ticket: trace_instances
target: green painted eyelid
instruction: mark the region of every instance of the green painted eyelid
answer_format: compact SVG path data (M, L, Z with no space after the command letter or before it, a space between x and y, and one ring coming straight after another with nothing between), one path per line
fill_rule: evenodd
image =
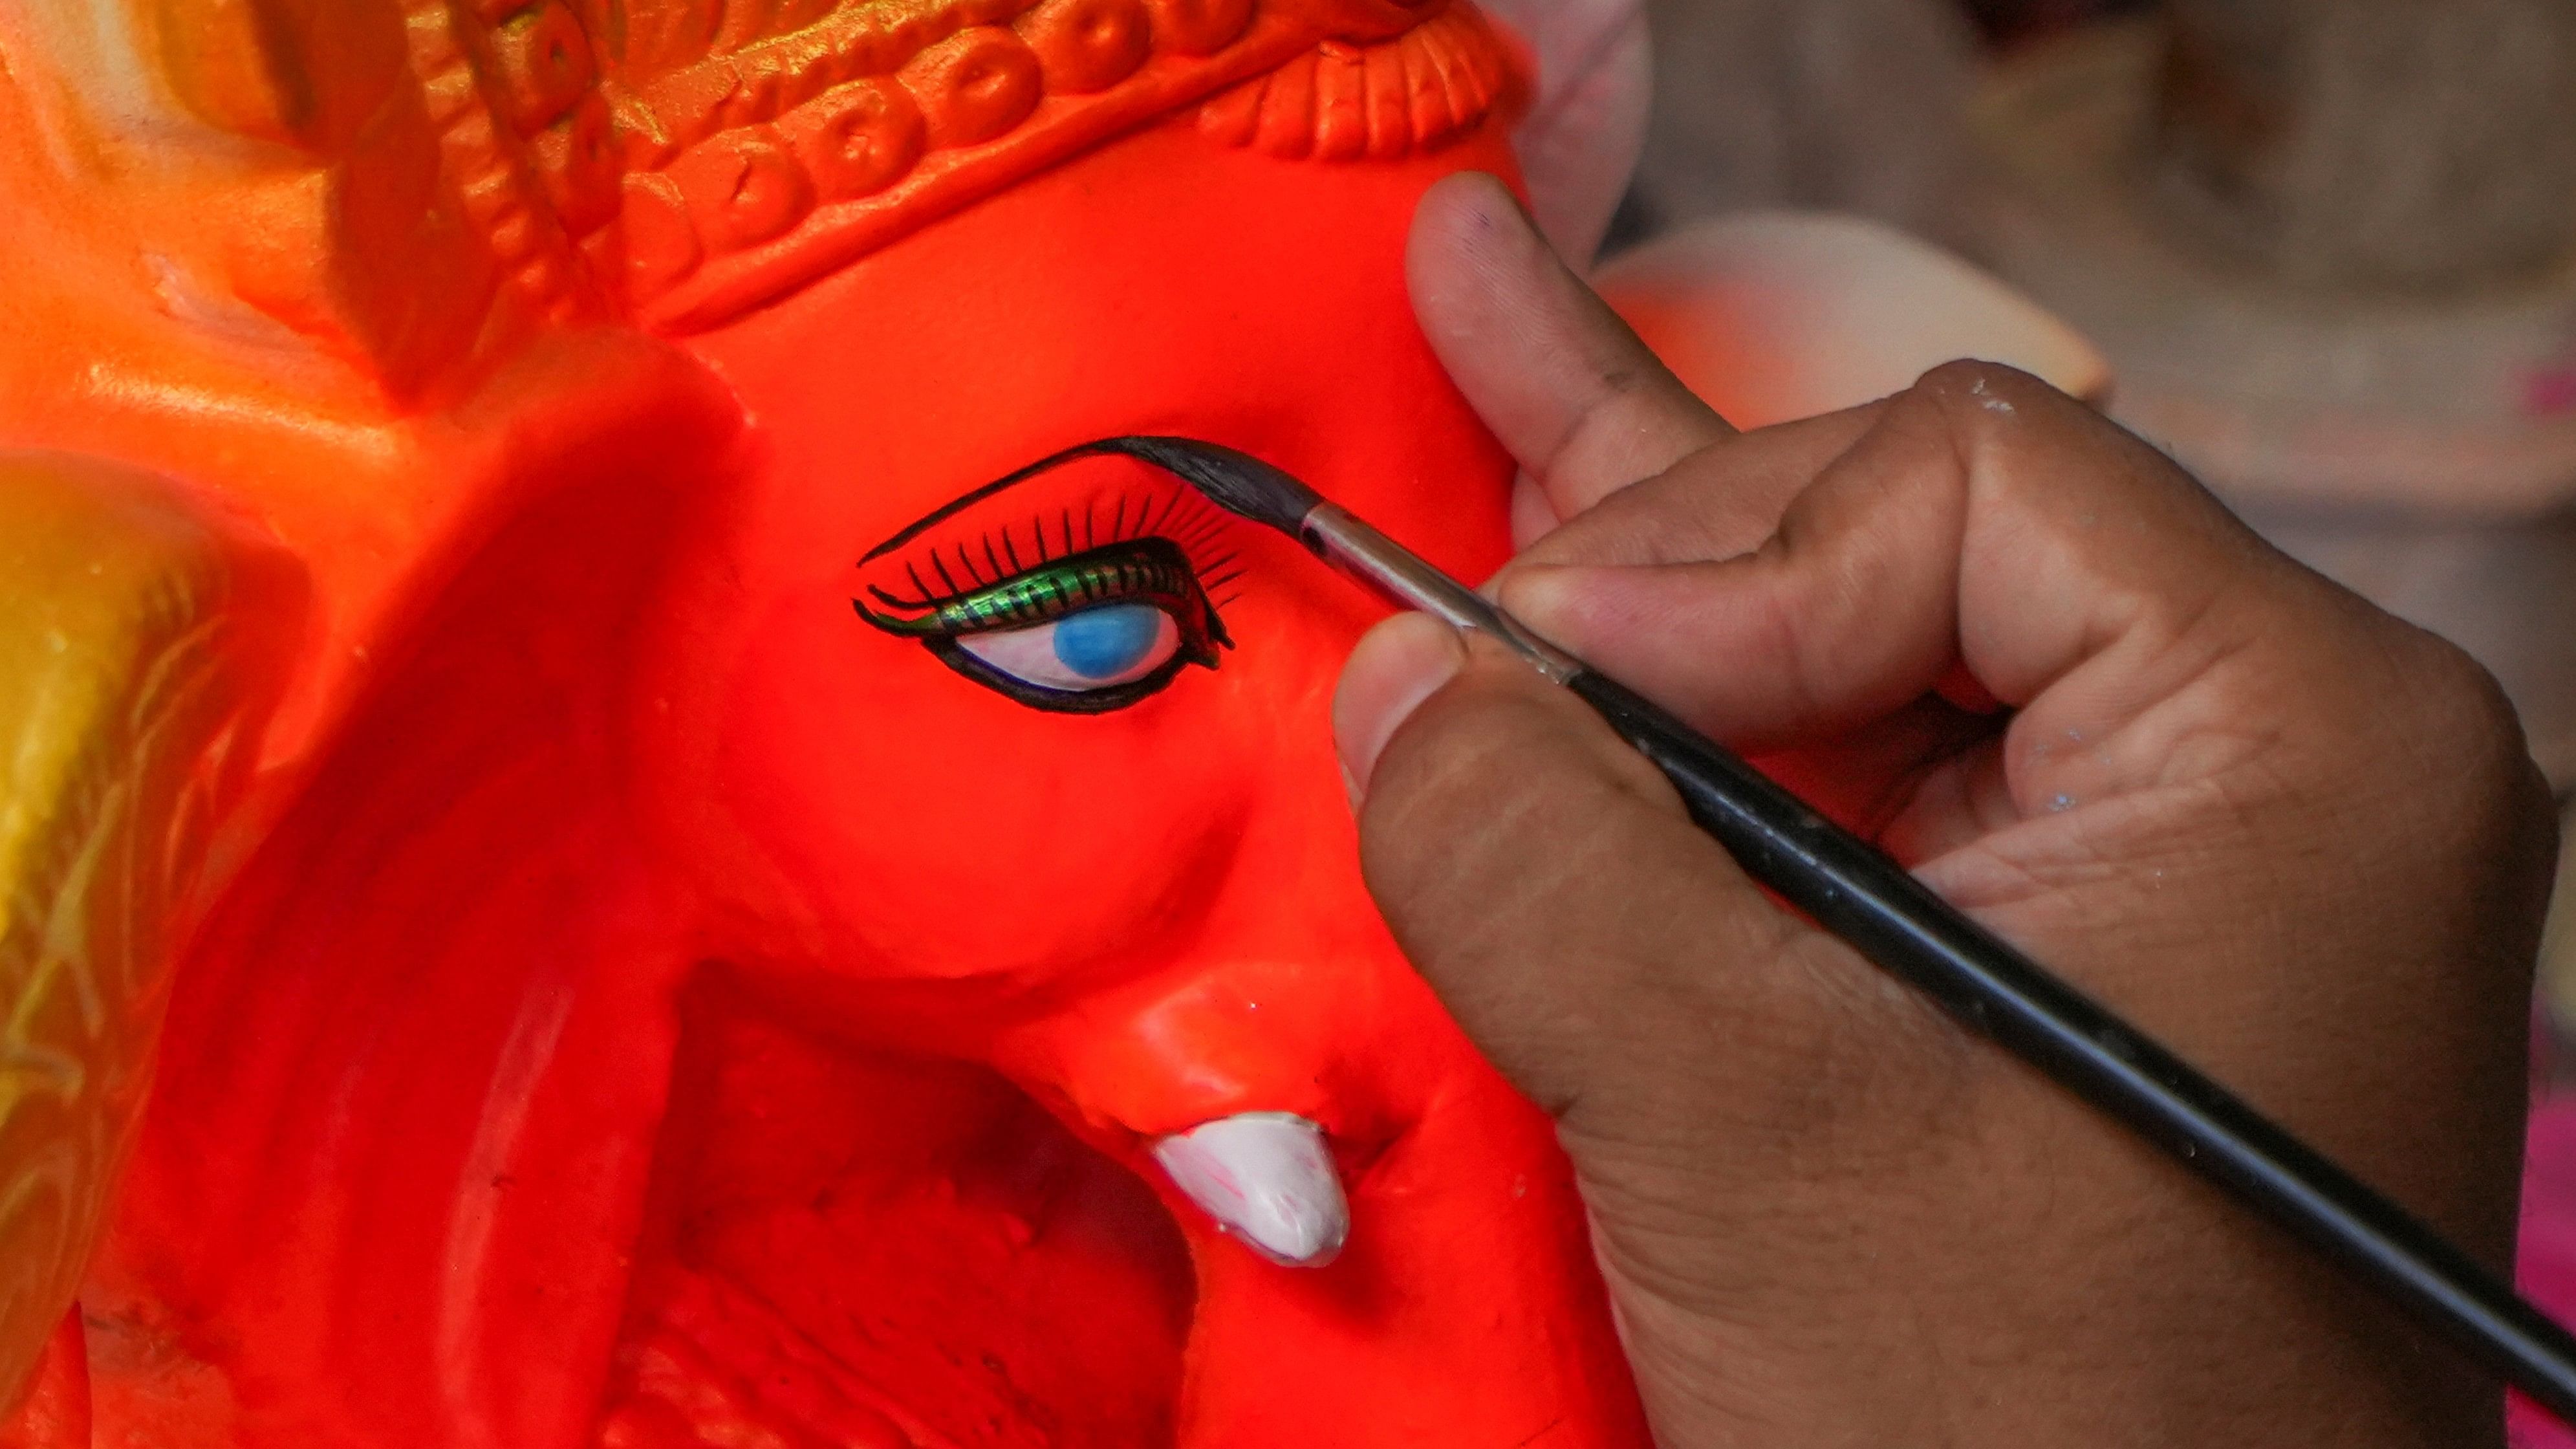
M1188 555L1171 539L1149 535L1043 563L1020 574L943 598L903 599L872 585L868 591L883 608L854 600L861 621L881 631L919 642L946 667L1027 707L1051 713L1097 715L1123 710L1167 688L1187 667L1218 668L1220 652L1234 646ZM1178 647L1159 667L1140 679L1096 689L1057 689L1008 673L980 655L970 641L976 636L1043 626L1091 608L1127 603L1151 604L1179 627ZM972 562L961 550L957 562L974 574Z
M870 624L887 632L914 638L955 637L1043 625L1093 605L1133 600L1179 605L1201 600L1195 573L1178 547L1162 539L1145 539L1096 549L1043 564L1013 578L928 605L927 611L908 618L860 603L860 611Z

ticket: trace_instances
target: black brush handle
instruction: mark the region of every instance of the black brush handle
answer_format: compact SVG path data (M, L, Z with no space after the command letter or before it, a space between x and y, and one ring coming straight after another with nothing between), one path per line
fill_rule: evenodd
M2411 1311L2563 1421L2576 1426L2576 1339L2446 1239L2137 1030L1962 914L1876 848L1835 825L1740 758L1621 685L1588 671L1567 683L1675 783L1692 815L1757 880L1882 968L1932 998L1959 1020L2302 1237L2352 1274Z

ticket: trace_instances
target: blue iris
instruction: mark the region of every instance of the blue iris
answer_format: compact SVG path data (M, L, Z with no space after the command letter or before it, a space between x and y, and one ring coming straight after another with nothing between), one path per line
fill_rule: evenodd
M1090 680L1109 680L1128 673L1147 661L1160 635L1162 611L1151 604L1129 603L1091 609L1062 619L1055 625L1054 648L1058 660L1077 675Z

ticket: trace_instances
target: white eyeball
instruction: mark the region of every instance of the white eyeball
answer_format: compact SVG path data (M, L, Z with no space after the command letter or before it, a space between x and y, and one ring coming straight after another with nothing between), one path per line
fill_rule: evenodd
M1037 627L960 636L955 646L997 673L1036 687L1067 693L1087 693L1119 687L1148 677L1171 660L1181 645L1178 623L1160 607L1142 603L1120 603L1088 609Z

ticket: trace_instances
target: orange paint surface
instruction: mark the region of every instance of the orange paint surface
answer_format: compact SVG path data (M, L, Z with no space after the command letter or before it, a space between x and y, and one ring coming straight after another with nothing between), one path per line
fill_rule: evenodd
M67 1315L48 1343L23 1407L8 1423L0 1426L0 1449L84 1449L93 1442L90 1375L84 1329L77 1309Z
M1414 331L1400 260L1415 199L1444 173L1512 167L1499 122L1403 154L1333 163L1212 137L1184 110L932 220L774 303L674 341L588 314L504 316L477 345L412 375L187 298L236 227L185 219L242 184L183 159L102 198L28 167L6 181L46 240L0 309L0 442L93 451L163 470L278 536L311 570L315 618L255 803L228 830L230 873L181 966L149 1119L84 1310L99 1444L440 1449L1132 1445L1634 1449L1647 1443L1550 1124L1483 1063L1392 945L1361 885L1326 716L1340 662L1379 610L1278 537L1227 523L1199 542L1243 571L1216 599L1233 650L1127 710L1086 717L1032 711L854 616L864 554L937 506L1067 445L1123 433L1181 433L1266 456L1468 577L1502 562L1510 468ZM1301 1113L1327 1129L1351 1200L1349 1249L1324 1269L1278 1268L1219 1233L1147 1156L1159 1137L1244 1111ZM1166 510L1174 482L1107 461L1031 486L1030 518ZM46 96L0 89L0 156L68 132ZM399 289L408 253L334 253L336 298Z

